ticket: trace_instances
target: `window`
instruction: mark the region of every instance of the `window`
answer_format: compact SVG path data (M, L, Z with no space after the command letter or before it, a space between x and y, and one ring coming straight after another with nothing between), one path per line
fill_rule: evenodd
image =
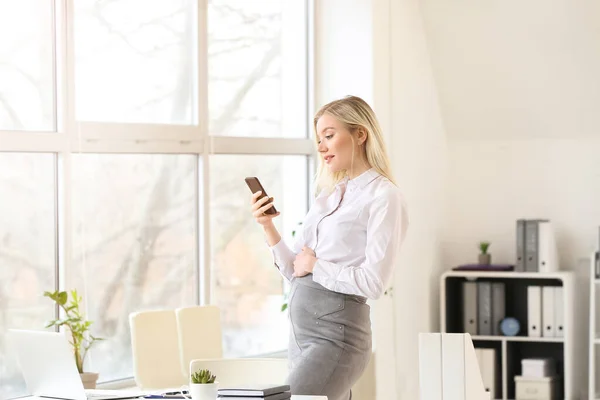
M7 39L0 46L0 399L24 394L25 387L14 360L9 358L2 334L9 328L45 329L45 322L59 316L51 301L41 295L47 290L79 290L94 334L107 339L93 346L86 369L99 372L101 382L132 377L132 366L128 317L133 311L215 303L221 308L225 354L251 357L287 348L287 314L281 311L286 285L273 263L261 229L251 216L245 176L259 177L283 214L275 222L287 242L308 209L310 173L315 145L309 137L307 6L304 1L186 0L133 0L114 2L99 0L25 0L14 3L0 2L0 34Z
M253 218L249 218L251 193L245 185L239 184L248 176L258 176L270 197L272 196L281 215L274 220L284 240L291 239L291 234L307 211L307 158L302 156L260 156L219 155L211 157L211 198L210 205L212 241L213 300L221 309L225 354L231 357L268 353L287 348L288 333L287 314L280 311L284 301L282 280L275 268L261 229L257 225Z
M55 181L55 156L51 154L19 153L0 153L0 333L8 328L41 330L54 315L54 308L51 302L40 296L45 291L54 289L56 276ZM0 335L0 398L16 397L24 391L24 384L14 361L9 355L4 335Z
M54 130L55 119L53 114L54 98L52 54L53 50L52 35L52 4L46 0L22 0L17 2L11 1L0 1L0 37L4 38L0 42L0 130L12 130L49 131Z
M306 30L304 5L302 1L265 0L261 1L229 0L214 0L209 2L208 15L208 55L210 133L216 135L262 137L306 137L305 123L306 119L306 50Z
M94 322L97 335L107 339L95 345L94 364L106 380L131 375L132 367L129 328L129 313L136 311L157 308L188 306L195 304L196 280L196 201L195 190L197 157L188 155L134 154L75 154L73 160L73 267L67 270L67 282L69 287L85 288L88 315Z
M192 124L192 98L196 79L194 69L197 41L194 33L196 29L195 8L194 0L179 0L175 1L153 0L118 1L79 0L74 2L76 89L77 119L89 121L183 124Z

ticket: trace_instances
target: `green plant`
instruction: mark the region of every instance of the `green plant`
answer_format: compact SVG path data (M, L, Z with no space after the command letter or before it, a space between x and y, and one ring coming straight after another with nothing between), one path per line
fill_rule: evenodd
M195 372L191 374L191 379L192 383L197 384L207 384L214 383L216 376L211 374L210 370L206 369L204 369Z
M479 248L481 252L481 254L487 254L488 249L490 245L490 243L488 242L480 242L479 244Z
M61 319L56 319L49 322L46 326L46 328L55 326L58 327L66 326L70 332L71 338L70 342L73 347L76 363L79 373L84 373L83 368L86 355L91 346L97 341L104 340L101 338L95 337L88 332L93 322L86 319L81 313L79 307L82 299L78 294L76 290L71 290L71 300L68 304L68 293L65 291L44 292L44 296L50 298L60 307L64 310L65 317Z

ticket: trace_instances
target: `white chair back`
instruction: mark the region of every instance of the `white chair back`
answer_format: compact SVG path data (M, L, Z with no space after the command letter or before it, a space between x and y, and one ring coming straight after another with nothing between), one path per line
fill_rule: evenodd
M222 346L222 334L219 308L215 306L194 306L192 307L178 308L175 311L179 341L179 346L182 374L187 375L189 371L190 362L195 359L214 359L221 358L223 353Z
M174 310L155 310L151 311L143 311L130 314L129 318L133 360L134 378L137 386L142 389L156 389L178 387L189 382L186 375L182 373L181 368L176 316Z
M476 355L470 335L466 333L419 333L419 364L420 400L490 400L490 393L485 391Z
M193 360L190 364L190 373L203 369L208 369L216 376L220 386L225 385L248 384L285 384L288 376L288 362L286 358L236 358L224 359L203 359Z

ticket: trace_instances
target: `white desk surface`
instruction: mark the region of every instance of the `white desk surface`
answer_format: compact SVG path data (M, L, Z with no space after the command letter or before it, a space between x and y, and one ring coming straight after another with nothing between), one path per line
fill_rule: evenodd
M296 395L292 395L290 400L327 400L327 396L316 396ZM22 397L18 399L29 400L47 400L49 399L44 397L30 396L25 396L27 397ZM137 399L133 399L131 400L135 400Z

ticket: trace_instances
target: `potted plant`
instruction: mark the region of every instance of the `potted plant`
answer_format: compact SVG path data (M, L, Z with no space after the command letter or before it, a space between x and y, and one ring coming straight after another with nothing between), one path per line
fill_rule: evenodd
M215 400L217 397L217 388L218 382L215 382L216 376L212 374L210 370L204 369L192 373L190 377L191 378L190 387L190 395L192 400Z
M479 243L480 254L478 256L478 261L480 265L489 265L491 262L491 254L488 253L488 249L490 245L490 243L485 241Z
M84 372L84 362L88 351L95 342L104 339L93 336L88 332L93 322L86 319L80 312L80 304L82 299L78 294L76 290L71 290L71 301L68 304L68 293L65 291L44 292L44 296L50 298L60 307L64 310L64 318L53 320L46 325L46 329L54 326L59 327L66 326L69 330L71 338L70 342L73 347L74 355L78 371L85 389L95 389L99 373Z

